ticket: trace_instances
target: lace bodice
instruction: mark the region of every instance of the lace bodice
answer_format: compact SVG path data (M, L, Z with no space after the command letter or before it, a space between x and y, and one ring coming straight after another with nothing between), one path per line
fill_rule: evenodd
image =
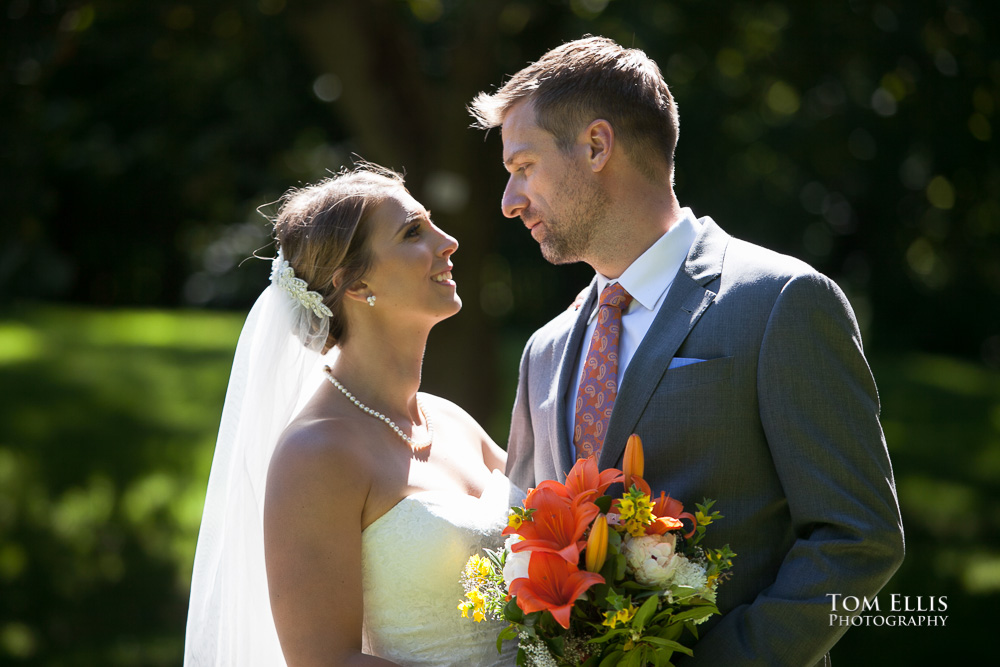
M511 505L521 502L524 493L513 488L502 474L494 472L480 499L452 491L420 492L405 498L365 529L362 535L364 602L364 651L407 666L513 666L516 653L515 642L505 642L504 655L497 654L496 637L503 624L487 621L476 623L462 616L456 607L463 596L460 577L466 561L485 547L497 549L503 544L502 532Z

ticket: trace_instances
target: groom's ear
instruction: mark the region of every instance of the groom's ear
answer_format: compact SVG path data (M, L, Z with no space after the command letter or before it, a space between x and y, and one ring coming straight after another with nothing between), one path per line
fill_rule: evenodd
M588 162L592 171L597 172L602 171L610 157L615 144L614 130L610 123L603 119L596 119L590 123L584 131L584 138L588 151Z

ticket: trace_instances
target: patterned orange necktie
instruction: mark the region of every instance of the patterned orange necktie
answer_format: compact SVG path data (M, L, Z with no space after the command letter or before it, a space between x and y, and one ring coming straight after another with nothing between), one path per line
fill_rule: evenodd
M618 282L605 287L601 295L596 327L593 334L583 370L575 405L574 444L578 458L585 458L591 455L599 456L616 397L618 385L618 355L622 313L633 299Z

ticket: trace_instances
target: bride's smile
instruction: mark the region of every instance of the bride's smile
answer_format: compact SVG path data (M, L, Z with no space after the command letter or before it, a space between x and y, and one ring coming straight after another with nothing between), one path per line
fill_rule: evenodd
M374 261L372 269L364 281L367 290L359 293L366 298L369 293L376 296L376 306L366 313L364 308L354 308L358 315L400 317L405 310L407 318L425 313L437 321L456 314L462 305L454 278L451 257L458 247L458 241L433 224L429 211L404 190L400 189L378 206L373 213L371 245Z
M495 639L500 627L463 622L455 604L462 597L461 572L470 555L502 546L512 488L503 473L507 456L472 417L449 400L419 391L425 344L433 326L461 310L452 259L459 242L434 224L429 211L407 192L401 175L366 163L312 185L287 191L274 224L277 249L271 279L248 318L238 348L215 457L194 574L186 651L190 663L216 667L331 664L420 665L464 664L501 667L513 664L515 647L499 655Z

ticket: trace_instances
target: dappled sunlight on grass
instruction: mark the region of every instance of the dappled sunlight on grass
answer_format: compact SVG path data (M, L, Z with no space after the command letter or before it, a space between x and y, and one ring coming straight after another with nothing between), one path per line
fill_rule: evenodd
M173 665L180 664L191 565L230 364L244 315L189 312L112 312L47 308L23 311L0 323L0 418L6 426L0 433L0 619L0 663L8 658L43 664ZM997 607L1000 590L1000 375L968 361L925 355L872 356L881 396L883 423L894 465L907 538L907 558L885 593L948 597L951 618L947 632L968 644L981 634L977 622ZM834 651L835 662L866 665L865 657L889 641L897 660L919 663L934 639L933 635L861 628L850 631ZM500 347L509 352L499 379L512 399L521 339L513 336ZM510 400L503 400L490 421L491 431L503 441L509 421Z
M918 475L904 475L896 482L900 503L906 515L906 526L921 529L940 538L957 537L973 538L981 532L983 528L981 518L977 511L979 501L975 489L965 484L934 479L928 479Z
M244 314L139 311L113 312L48 307L21 311L0 323L0 383L4 392L0 415L7 427L0 434L0 586L0 618L17 618L17 623L0 624L0 654L48 664L69 660L74 664L179 664L190 572L210 464L231 361Z
M993 439L986 443L977 454L973 455L971 460L970 471L975 480L988 483L1000 480L1000 439Z
M969 556L967 564L963 569L963 580L966 590L974 594L996 593L1000 592L1000 553L992 553L990 554L973 554Z
M39 356L42 352L41 336L33 329L17 323L5 323L0 328L0 364L27 360Z
M233 352L244 314L236 316L228 313L193 311L132 310L100 311L83 308L42 307L32 310L31 322L48 337L67 341L75 339L88 346L122 349L129 347L224 351Z
M977 365L958 359L920 354L913 354L906 357L906 362L901 368L904 374L905 379L918 385L940 390L949 394L981 398L984 394L996 396L997 386L997 375Z
M883 398L883 421L896 472L909 553L942 554L958 547L957 554L935 562L948 564L939 574L950 590L977 595L999 592L1000 588L989 585L991 564L1000 558L1000 419L1000 373L957 359L917 354L882 359L873 364ZM909 556L898 577L909 577Z
M892 664L924 664L928 655L938 655L941 644L972 649L981 644L984 620L993 616L1000 601L1000 373L961 359L919 354L900 354L889 356L873 355L871 361L882 399L882 421L893 462L906 536L906 560L883 592L914 596L947 596L949 619L946 629L908 633L903 630L853 629L834 650L834 663L867 664L865 658L887 649L893 657ZM978 653L959 652L969 658Z

